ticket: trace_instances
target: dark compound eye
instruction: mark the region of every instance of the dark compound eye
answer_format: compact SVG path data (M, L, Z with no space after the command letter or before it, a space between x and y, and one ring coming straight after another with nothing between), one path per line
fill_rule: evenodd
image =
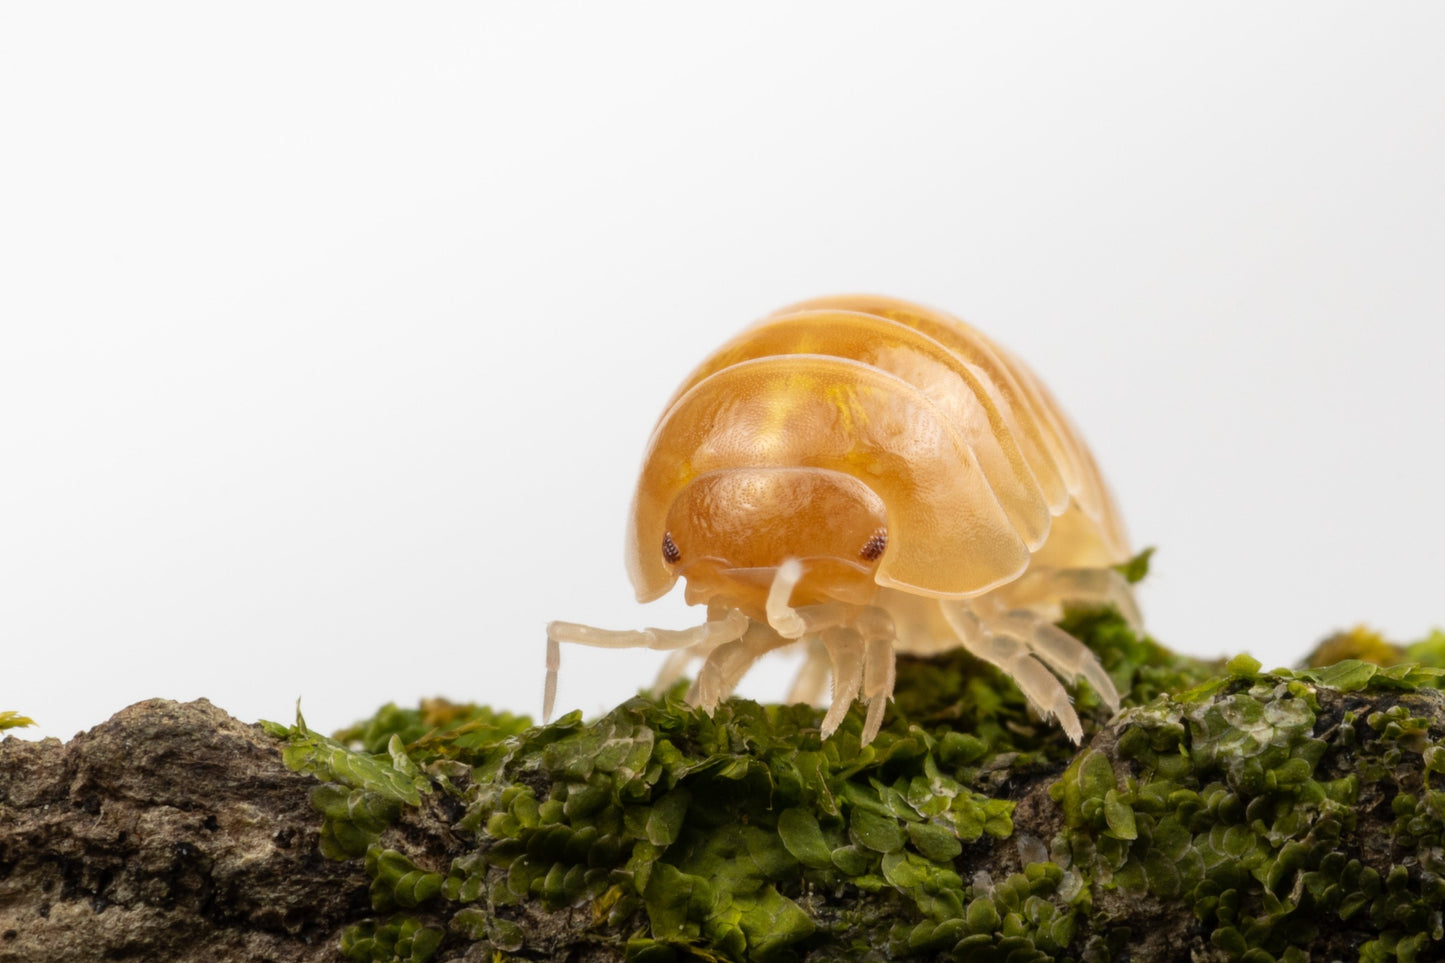
M860 551L860 557L870 562L878 559L883 553L887 544L887 530L881 527L874 531Z
M667 563L671 564L675 564L680 560L681 554L673 540L670 532L665 532L662 544L662 554Z

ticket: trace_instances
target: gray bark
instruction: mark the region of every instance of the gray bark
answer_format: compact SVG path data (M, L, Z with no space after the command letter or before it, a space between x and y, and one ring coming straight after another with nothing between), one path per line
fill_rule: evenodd
M6 739L0 745L0 962L115 960L280 963L338 960L338 933L346 923L369 914L368 881L359 862L326 861L316 849L320 821L307 800L316 780L285 768L276 742L257 727L242 724L204 700L186 704L154 700L134 705L68 743Z

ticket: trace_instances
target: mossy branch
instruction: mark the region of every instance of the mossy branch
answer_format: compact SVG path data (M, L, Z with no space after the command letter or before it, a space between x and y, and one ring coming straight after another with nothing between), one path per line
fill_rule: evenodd
M377 916L354 928L346 946L355 959L873 960L1313 959L1409 959L1440 941L1445 794L1430 789L1431 773L1445 771L1445 713L1439 669L1349 661L1320 670L1264 672L1246 656L1224 666L1175 657L1106 612L1077 612L1065 626L1098 652L1130 706L1112 721L1090 692L1078 702L1094 738L1078 753L1055 729L1031 719L1021 696L1004 678L965 655L903 662L889 721L872 746L860 746L861 716L856 711L832 740L820 741L816 709L729 701L710 717L683 704L680 689L656 699L638 697L588 725L575 714L542 729L487 710L436 703L415 711L392 708L336 737L372 765L404 755L458 806L467 849L444 861L368 844ZM311 769L351 793L383 793L389 779L356 778L367 767L336 758L332 770ZM292 748L339 746L300 727L272 727ZM348 820L334 801L323 808L328 828Z
M297 724L245 727L207 704L142 703L70 743L0 742L0 962L121 956L176 960L640 961L741 960L1425 960L1445 953L1445 701L1439 669L1348 660L1317 669L1267 672L1246 656L1224 665L1181 658L1134 634L1110 612L1071 612L1065 627L1096 650L1127 703L1115 718L1085 689L1077 703L1090 738L1078 752L1054 727L1030 718L1023 698L1005 678L964 655L904 663L884 730L865 748L856 712L832 739L820 741L816 709L727 701L712 718L685 705L677 692L631 700L591 724L574 714L550 726L480 707L431 702L414 709L391 708L331 738ZM1436 636L1405 650L1358 630L1331 641L1321 655L1431 659L1445 649Z

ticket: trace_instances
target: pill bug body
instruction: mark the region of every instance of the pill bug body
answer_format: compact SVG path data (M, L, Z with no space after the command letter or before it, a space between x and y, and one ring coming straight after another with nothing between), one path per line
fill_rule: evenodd
M1118 693L1091 651L1052 624L1064 602L1113 604L1136 625L1139 618L1126 582L1110 566L1128 558L1127 543L1117 511L1087 449L1036 377L1004 350L955 318L906 302L875 296L841 296L796 304L764 319L715 352L690 375L670 401L648 444L628 527L627 566L640 602L655 600L684 578L688 603L707 605L707 622L688 630L609 631L563 621L549 624L546 712L550 714L562 641L601 646L673 649L659 682L670 682L698 657L703 662L688 697L709 710L728 695L759 655L801 641L809 652L792 696L816 701L831 674L834 691L822 734L834 732L856 697L868 703L864 742L875 736L892 692L895 652L930 653L961 646L1012 676L1032 705L1080 742L1082 729L1062 683L1081 676L1115 709Z

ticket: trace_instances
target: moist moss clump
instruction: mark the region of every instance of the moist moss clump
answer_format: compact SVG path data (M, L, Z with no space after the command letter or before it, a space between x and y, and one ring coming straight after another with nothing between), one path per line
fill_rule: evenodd
M1080 870L1108 908L1130 899L1186 906L1193 918L1175 916L1179 940L1200 939L1220 958L1252 961L1333 959L1408 960L1443 938L1440 833L1445 794L1428 790L1432 764L1445 767L1440 670L1409 665L1387 669L1357 660L1311 671L1261 673L1257 663L1244 656L1229 663L1227 676L1127 711L1049 789L1064 812L1065 831L1055 838L1053 858ZM1108 959L1109 927L1098 920L1080 958Z
M1266 673L1245 657L1224 666L1181 658L1136 635L1111 611L1071 612L1063 626L1096 651L1126 700L1113 721L1094 693L1081 688L1077 704L1087 735L1081 752L1053 726L1031 718L1019 690L996 672L959 651L939 660L901 660L895 701L875 742L861 747L862 712L856 708L832 739L819 739L820 710L729 700L711 717L684 704L682 689L631 700L589 724L574 713L547 727L481 707L432 702L411 710L391 706L334 738L271 723L292 767L316 773L326 855L366 862L375 916L349 929L342 948L353 959L834 960L947 959L988 961L1149 959L1292 960L1426 958L1442 949L1445 794L1433 788L1445 768L1445 719L1438 670L1348 662L1330 668ZM441 814L447 838L420 838L423 811Z
M4 710L0 712L0 731L12 728L21 728L31 726L35 724L33 720L13 710Z

